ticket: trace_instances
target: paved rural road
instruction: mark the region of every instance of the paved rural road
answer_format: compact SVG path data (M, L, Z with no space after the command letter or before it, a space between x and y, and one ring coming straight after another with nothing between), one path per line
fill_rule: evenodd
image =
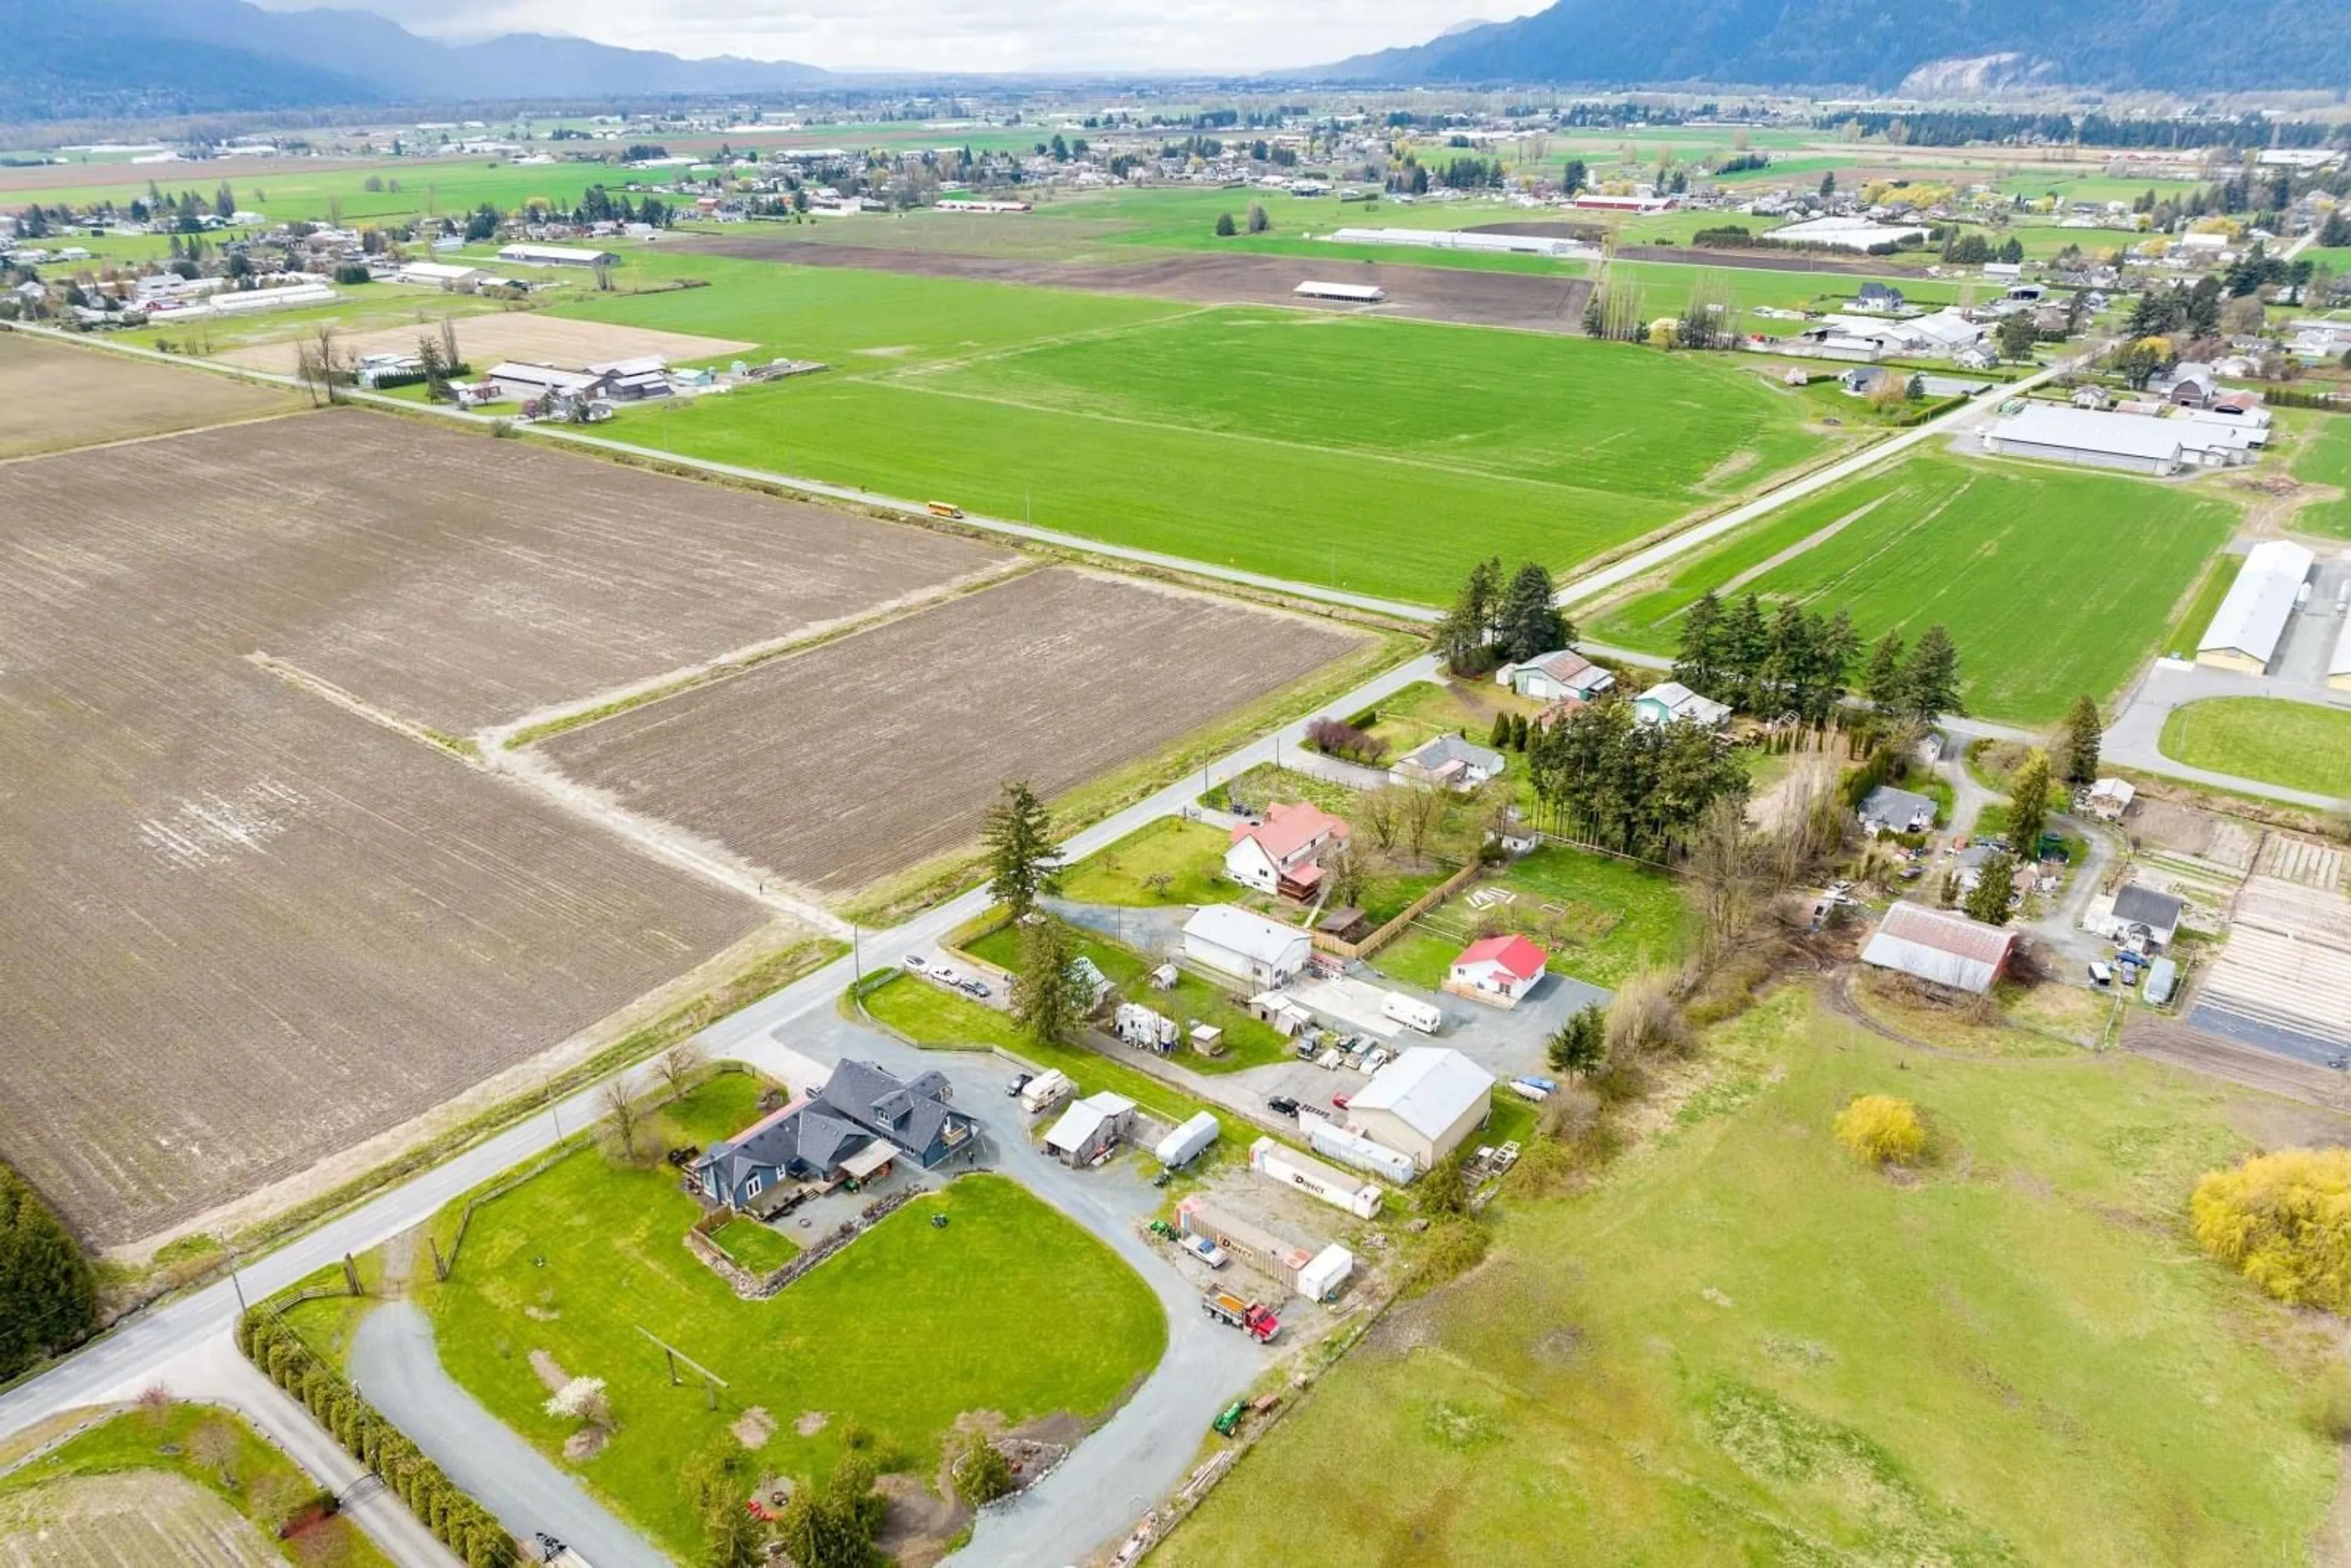
M669 1558L602 1507L576 1481L488 1412L445 1372L437 1354L431 1322L420 1308L402 1299L380 1304L361 1320L352 1341L349 1371L355 1384L398 1427L414 1440L459 1485L505 1521L528 1521L569 1545L596 1568L667 1568Z
M2339 708L2346 706L2342 694L2319 685L2304 685L2169 661L2158 661L2134 687L2104 739L2103 753L2105 760L2223 789L2275 800L2325 811L2344 805L2339 798L2193 767L2173 760L2160 750L2159 740L2166 721L2175 709L2200 700L2229 697L2286 700Z

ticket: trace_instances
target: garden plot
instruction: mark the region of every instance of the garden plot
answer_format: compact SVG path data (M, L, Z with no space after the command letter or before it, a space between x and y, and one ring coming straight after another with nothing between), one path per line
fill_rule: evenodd
M245 425L123 449L0 467L0 561L24 597L0 622L0 647L24 636L19 660L87 632L96 596L146 636L194 639L232 658L263 651L378 706L453 735L773 641L799 637L920 600L1010 566L1008 553L939 533L636 472L590 459L352 411Z
M115 354L43 340L17 332L0 332L0 406L8 412L0 427L0 460L300 411L304 405L294 396L213 375L141 361Z
M542 749L560 770L631 809L716 841L773 875L829 895L844 893L970 842L1001 782L1024 778L1050 800L1166 746L1364 646L1362 635L1314 621L1176 590L1066 569L1039 571L555 737Z

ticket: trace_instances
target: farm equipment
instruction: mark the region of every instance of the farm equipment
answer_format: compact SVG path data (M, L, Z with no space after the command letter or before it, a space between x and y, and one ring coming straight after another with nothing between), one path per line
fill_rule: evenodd
M1234 1327L1242 1329L1260 1343L1271 1343L1280 1333L1280 1321L1273 1312L1259 1302L1248 1301L1228 1291L1219 1289L1207 1292L1203 1299L1203 1309L1206 1315Z
M1236 1399L1212 1421L1212 1428L1219 1436L1232 1437L1238 1433L1247 1410L1246 1403Z
M1152 1234L1161 1239L1173 1242L1179 1239L1179 1233L1174 1226L1166 1220L1155 1218L1149 1222L1148 1228Z

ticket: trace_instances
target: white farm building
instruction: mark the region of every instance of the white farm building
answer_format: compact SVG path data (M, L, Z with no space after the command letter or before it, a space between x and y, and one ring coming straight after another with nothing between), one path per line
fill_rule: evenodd
M1387 299L1384 288L1374 285L1361 285L1313 280L1300 282L1292 291L1296 298L1362 305L1378 304Z
M1203 906L1186 922L1182 934L1184 956L1200 965L1244 982L1259 990L1280 988L1305 967L1312 948L1308 935L1232 904Z
M613 265L620 258L612 252L580 247L526 243L504 246L496 254L501 261L528 266L590 267Z
M2274 656L2315 561L2311 550L2287 540L2267 540L2254 546L2198 647L2197 664L2252 674L2264 674Z
M1412 1046L1374 1074L1369 1085L1352 1096L1346 1116L1353 1130L1375 1143L1404 1153L1425 1170L1442 1160L1489 1120L1495 1078L1458 1051L1441 1047Z

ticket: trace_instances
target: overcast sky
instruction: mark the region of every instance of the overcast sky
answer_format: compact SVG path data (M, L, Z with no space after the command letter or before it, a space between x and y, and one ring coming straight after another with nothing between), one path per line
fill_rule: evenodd
M575 35L611 44L701 57L723 54L798 61L839 69L1019 71L1023 70L1249 71L1316 64L1390 46L1416 44L1465 19L1499 19L1537 10L1548 0L1291 0L1277 7L1216 0L1173 5L1163 0L799 0L789 8L755 0L334 0L380 12L415 32L453 40L522 31ZM258 0L270 10L310 8L318 0Z

